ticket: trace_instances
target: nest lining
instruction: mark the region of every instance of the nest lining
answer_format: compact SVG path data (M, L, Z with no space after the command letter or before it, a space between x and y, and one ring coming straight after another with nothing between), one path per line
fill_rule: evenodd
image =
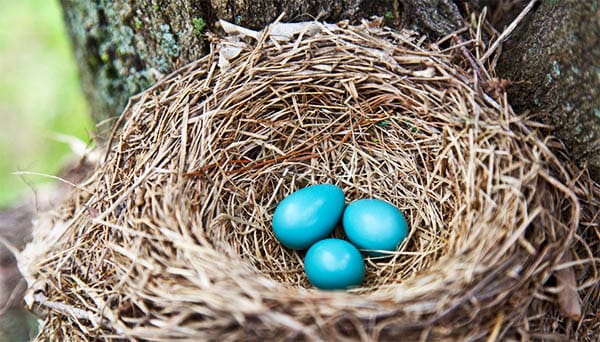
M467 338L526 336L536 323L531 310L548 310L533 299L567 254L580 261L594 256L569 249L576 239L581 222L594 220L594 209L581 210L580 199L598 190L586 177L578 177L549 150L529 121L513 113L503 94L495 99L478 89L471 72L458 63L455 55L421 47L409 33L389 31L368 23L356 27L311 23L311 27L286 42L262 33L257 42L213 38L216 45L208 56L179 70L134 99L122 115L105 160L59 212L39 225L53 227L54 234L37 233L36 241L47 248L34 252L26 272L35 304L46 316L40 337L121 337L152 340L182 339L236 339L252 337L289 338ZM270 225L276 203L295 190L317 182L340 185L348 201L371 196L389 201L405 212L411 233L392 258L367 260L367 277L362 287L348 292L327 292L311 289L303 272L302 253L285 249L274 238ZM219 53L230 47L240 51L224 68L219 68ZM595 261L585 262L588 280L597 276ZM589 208L597 208L597 203L589 199Z

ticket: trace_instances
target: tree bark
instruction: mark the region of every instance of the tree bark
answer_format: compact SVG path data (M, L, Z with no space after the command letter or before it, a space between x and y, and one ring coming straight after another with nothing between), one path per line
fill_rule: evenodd
M510 100L515 109L523 112L527 110L539 115L539 119L556 126L555 133L565 144L572 159L582 165L587 164L593 178L600 181L600 5L597 1L563 0L540 1L539 6L519 27L505 45L497 70L500 76L516 82L509 90Z
M202 33L208 29L214 29L214 24L219 18L248 28L259 29L276 19L285 11L285 21L298 21L316 19L333 22L345 19L358 19L374 15L383 16L393 25L407 25L435 36L446 35L461 26L461 17L456 5L450 0L280 0L188 0L176 1L154 0L127 1L93 0L61 0L65 19L72 42L81 77L83 90L90 104L93 118L97 122L119 115L129 97L148 87L163 75L206 54L208 46ZM109 125L104 125L98 133L101 137L107 134Z
M253 29L260 29L286 12L285 21L298 21L316 19L333 22L345 19L355 20L374 15L383 16L391 26L410 28L426 34L432 39L449 34L462 26L464 21L457 7L465 5L501 7L518 1L501 2L485 0L263 0L188 0L177 1L155 0L126 1L94 0L61 0L67 25L79 67L83 88L89 102L94 120L98 122L118 116L130 97L148 87L162 76L185 64L202 57L207 51L208 45L202 33L209 29L214 31L216 20L222 19ZM515 81L515 86L510 89L511 101L518 111L540 114L540 119L557 126L556 133L566 144L572 158L581 165L587 164L594 178L600 180L600 17L598 1L556 0L541 0L536 9L525 19L507 42L498 66L498 76ZM109 133L110 123L99 126L97 135L101 139Z

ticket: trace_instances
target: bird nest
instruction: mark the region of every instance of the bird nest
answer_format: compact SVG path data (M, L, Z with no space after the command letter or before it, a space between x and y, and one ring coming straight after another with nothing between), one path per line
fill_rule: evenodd
M38 219L33 241L19 259L30 288L26 303L44 319L38 339L65 340L99 338L155 340L188 339L192 340L291 339L483 339L543 337L545 333L572 336L598 324L597 280L598 220L597 186L562 157L559 143L539 133L543 127L513 113L501 88L494 88L494 79L462 44L442 50L422 43L409 33L389 30L369 21L357 26L310 23L273 25L258 33L223 23L227 38L212 37L212 51L207 56L176 71L131 100L115 127L104 161L61 207ZM336 184L342 188L348 201L369 197L390 201L405 213L411 232L392 257L366 259L366 278L361 287L346 291L322 291L311 287L303 271L303 251L288 250L275 240L270 223L277 203L301 187L320 183ZM333 235L343 238L339 227Z

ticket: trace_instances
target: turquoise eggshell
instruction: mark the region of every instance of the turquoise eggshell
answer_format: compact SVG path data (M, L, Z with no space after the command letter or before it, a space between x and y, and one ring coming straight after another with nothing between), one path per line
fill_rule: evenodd
M304 266L309 282L314 286L320 289L327 290L341 290L359 286L364 278L365 270L365 266L363 258L358 249L350 243L344 240L331 238L319 241L310 247L306 254L304 261Z
M275 211L272 224L275 237L286 247L297 250L307 249L316 242L328 236L339 222L343 212L345 201L343 192L338 186L330 184L319 184L303 188L289 195L279 203Z
M388 202L376 199L363 199L351 202L345 209L342 219L344 230L349 240L358 248L364 250L374 250L395 251L400 243L405 239L408 234L408 225L404 216L398 208ZM367 252L368 255L375 256L382 256L387 254L375 252Z

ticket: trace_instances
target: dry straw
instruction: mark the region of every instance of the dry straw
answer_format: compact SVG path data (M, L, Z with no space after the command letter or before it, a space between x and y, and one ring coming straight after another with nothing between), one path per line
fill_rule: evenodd
M445 50L423 45L409 33L389 31L370 21L358 26L311 23L288 25L276 24L260 34L223 24L232 34L226 39L214 38L210 55L175 72L130 102L113 134L106 158L63 206L39 219L33 241L19 259L29 285L28 305L44 319L39 340L85 340L92 339L158 340L326 339L398 340L431 339L491 340L512 338L583 337L598 328L598 201L599 187L561 157L560 143L539 133L541 127L512 112L502 88L490 93L495 81L466 51L464 43ZM346 292L325 292L310 287L303 272L302 253L284 249L274 238L269 224L276 204L292 191L316 183L335 183L344 189L347 201L371 196L389 201L404 210L412 230L393 258L367 260L367 279L361 288Z

